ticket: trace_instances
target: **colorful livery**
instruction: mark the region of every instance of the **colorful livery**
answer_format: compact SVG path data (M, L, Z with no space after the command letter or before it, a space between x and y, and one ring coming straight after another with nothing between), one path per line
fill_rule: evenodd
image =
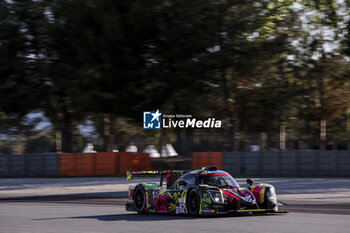
M142 172L127 171L127 180L132 179L134 175L155 175L160 176L160 184L152 183L139 184L135 186L129 186L129 201L126 205L126 210L131 211L136 211L139 213L158 213L199 215L222 214L253 212L278 212L278 205L276 193L273 186L265 183L254 185L251 179L246 180L250 187L246 188L241 188L231 175L224 171L218 170L214 167L204 167L200 169L191 171L180 170L158 171L140 171Z

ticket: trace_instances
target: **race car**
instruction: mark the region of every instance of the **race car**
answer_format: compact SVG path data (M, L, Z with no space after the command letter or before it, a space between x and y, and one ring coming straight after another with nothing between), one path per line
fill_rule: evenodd
M230 174L215 167L205 167L192 171L180 170L154 171L127 171L127 180L131 180L135 175L152 176L160 176L160 183L149 183L130 185L128 195L129 201L126 205L126 210L141 213L188 214L193 216L202 215L228 214L235 213L251 213L266 212L264 213L278 212L278 203L275 189L272 185L264 183L254 184L252 179L247 179L248 188L241 187Z

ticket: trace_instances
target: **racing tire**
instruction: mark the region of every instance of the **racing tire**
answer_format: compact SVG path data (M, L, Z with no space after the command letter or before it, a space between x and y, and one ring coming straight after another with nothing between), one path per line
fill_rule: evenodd
M143 213L145 212L146 200L145 191L143 187L141 186L137 186L135 190L134 197L135 208L138 213Z
M199 215L200 203L200 197L198 191L196 189L192 189L189 194L188 197L187 205L188 213L193 216L195 216Z

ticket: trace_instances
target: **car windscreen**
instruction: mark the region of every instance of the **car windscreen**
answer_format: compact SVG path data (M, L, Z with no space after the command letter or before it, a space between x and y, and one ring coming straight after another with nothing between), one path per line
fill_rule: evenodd
M198 180L198 184L202 184L219 187L220 188L238 188L240 187L238 183L228 174L207 174L205 175L200 175Z

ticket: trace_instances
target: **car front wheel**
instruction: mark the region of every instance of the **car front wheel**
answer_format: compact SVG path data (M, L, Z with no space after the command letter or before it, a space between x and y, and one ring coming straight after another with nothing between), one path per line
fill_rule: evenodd
M187 207L188 209L189 214L193 216L197 216L199 214L200 202L200 198L197 190L196 189L192 189L188 197Z

